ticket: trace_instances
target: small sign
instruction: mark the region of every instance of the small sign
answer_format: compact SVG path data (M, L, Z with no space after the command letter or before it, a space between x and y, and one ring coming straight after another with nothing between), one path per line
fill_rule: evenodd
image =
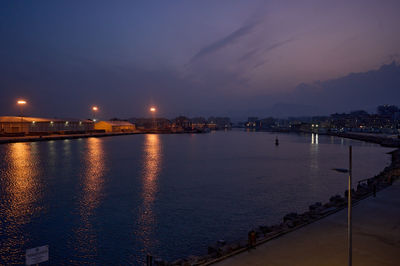
M38 264L49 260L49 249L48 245L43 246L25 250L26 251L26 265Z

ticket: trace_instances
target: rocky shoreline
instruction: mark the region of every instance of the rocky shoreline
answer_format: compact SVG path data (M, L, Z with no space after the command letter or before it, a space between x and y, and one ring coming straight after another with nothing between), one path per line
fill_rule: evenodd
M301 214L295 213L290 213L284 216L280 224L270 225L262 225L251 230L255 232L256 238L256 245L259 245L293 231L339 211L347 207L348 199L346 190L343 195L338 195L332 196L327 203L317 202L309 206L309 210ZM208 253L203 256L190 256L186 258L176 260L172 262L168 262L158 258L154 260L153 265L164 266L169 266L210 265L242 252L247 251L249 247L247 238L243 237L242 240L230 243L226 243L224 240L220 240L214 244L208 247ZM377 192L389 186L400 177L400 148L391 152L391 164L385 168L382 172L375 176L358 182L356 188L352 190L352 204L356 204L360 201L374 194L374 185Z

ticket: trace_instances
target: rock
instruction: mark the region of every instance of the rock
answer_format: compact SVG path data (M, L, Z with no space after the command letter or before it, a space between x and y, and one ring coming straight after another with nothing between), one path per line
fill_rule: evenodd
M220 240L218 240L217 243L219 246L222 246L226 244L226 241L222 239Z
M231 247L229 245L225 245L225 246L218 248L218 254L222 256L228 254L232 251Z
M235 242L237 243L232 243L230 246L232 251L239 249L241 247L240 244L240 243Z
M298 219L298 214L293 212L294 213L290 213L284 216L283 219L284 222L288 220L294 220Z
M264 235L268 233L272 232L272 228L268 226L260 226L259 229Z
M157 259L154 259L154 264L152 265L157 266L166 266L167 264L165 261L159 258L155 258Z
M295 223L291 220L287 220L285 223L289 229L290 228L291 228L295 227Z
M183 265L184 261L185 260L179 259L176 260L171 263L171 265L177 266L180 265L178 266Z
M317 209L321 207L322 207L322 203L321 202L317 202L309 206L309 210L312 211Z
M217 253L218 249L218 247L216 246L208 246L208 254Z

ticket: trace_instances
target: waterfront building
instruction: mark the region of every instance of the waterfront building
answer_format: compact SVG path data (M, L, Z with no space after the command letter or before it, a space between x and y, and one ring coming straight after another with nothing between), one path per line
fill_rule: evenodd
M196 117L191 119L192 129L204 129L206 127L207 123L206 119L203 117Z
M154 129L164 131L169 131L171 127L171 121L165 118L130 118L129 121L130 122L135 125L135 128L139 130L143 130L145 131Z
M12 134L27 135L36 135L57 134L61 134L84 133L90 131L94 129L94 123L90 120L68 119L44 118L32 117L4 116L0 116L0 135L8 135Z
M135 129L135 125L127 121L100 121L94 124L96 125L94 126L95 130L103 130L108 133L113 132L133 132Z
M221 130L222 129L231 129L232 127L231 119L228 117L215 117L211 116L213 117L209 117L207 123L207 127L211 129Z
M192 128L192 123L190 119L184 116L180 116L176 118L175 118L172 123L172 129L178 131L178 132L182 130L187 130Z

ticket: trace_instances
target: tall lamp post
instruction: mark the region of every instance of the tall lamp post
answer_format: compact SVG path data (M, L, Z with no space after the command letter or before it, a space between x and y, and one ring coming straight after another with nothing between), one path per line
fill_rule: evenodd
M24 100L18 100L17 103L19 105L20 109L21 125L21 133L23 130L23 108L25 104L26 106L27 102Z
M352 182L352 147L350 144L349 149L349 168L347 169L340 169L338 168L332 169L338 172L344 173L348 173L349 174L348 179L348 265L351 266L352 264L352 200L351 196Z
M92 108L93 114L93 122L96 122L96 114L99 109L97 106L93 106Z
M154 130L156 130L155 115L156 111L157 111L155 107L153 105L151 108L150 106L150 111L152 115L153 121L153 126Z

